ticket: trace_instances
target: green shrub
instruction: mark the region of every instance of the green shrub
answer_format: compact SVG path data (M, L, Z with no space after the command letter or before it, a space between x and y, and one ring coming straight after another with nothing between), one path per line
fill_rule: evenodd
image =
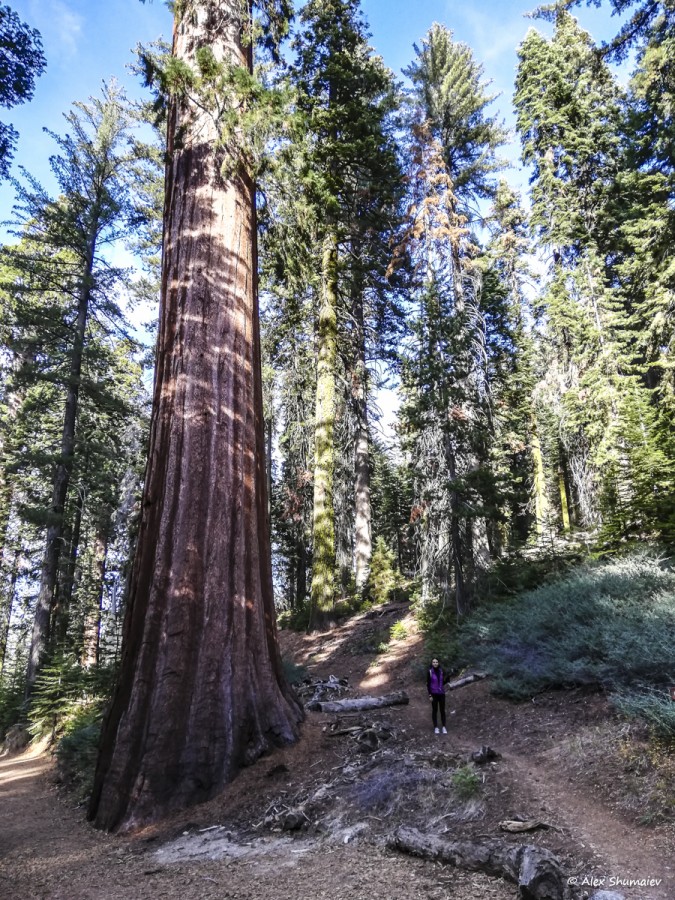
M669 690L664 688L659 690L647 687L634 690L620 690L613 698L614 705L628 718L640 718L648 724L653 735L658 738L663 738L672 743L675 738L675 702L671 700Z
M60 653L48 664L41 669L36 679L28 714L30 732L35 738L51 733L55 735L65 719L85 693L86 674L73 655Z
M408 633L407 628L404 622L399 620L392 625L390 629L390 639L394 641L403 640L406 638Z
M9 728L18 723L21 719L24 696L24 689L23 682L19 680L6 683L0 686L0 744L3 741Z
M483 607L462 624L458 632L461 662L479 665L488 669L494 677L494 686L501 693L519 699L548 688L583 685L597 685L625 697L622 708L648 711L655 726L668 728L661 706L637 700L644 691L672 683L675 670L675 573L661 561L645 553L600 564L585 564L561 579L506 601ZM638 695L630 694L638 686Z
M393 551L388 548L384 539L381 535L376 540L371 559L369 575L365 591L365 598L376 604L385 603L397 586L397 578L394 564L395 558Z
M288 683L292 685L298 684L305 680L309 674L307 669L303 666L295 664L293 661L285 657L282 657L282 665L284 674Z
M562 578L574 567L582 563L583 558L580 553L572 551L566 554L554 553L539 553L535 556L525 556L519 553L515 553L498 560L485 572L481 574L475 588L475 601L478 606L539 588L544 584Z
M456 633L451 633L448 631L436 632L429 635L425 638L425 673L432 658L437 658L440 662L446 674L457 669L460 665L461 652Z
M277 623L279 628L302 632L306 631L309 625L310 613L310 603L306 602L293 609L287 609L277 615Z
M47 664L41 670L37 677L28 713L29 730L34 737L50 734L54 737L63 733L73 716L78 716L83 705L96 704L101 705L111 693L116 671L111 667L103 667L92 669L83 669L73 655L59 653Z
M70 717L64 728L64 733L56 746L57 769L59 780L64 786L75 793L79 800L83 801L91 792L97 757L103 706L101 701L81 704L78 708L71 709Z
M464 800L468 800L474 797L480 792L481 784L481 779L479 775L472 766L467 764L459 768L452 774L451 779L453 788L459 799Z
M445 602L435 596L423 601L417 592L413 598L413 607L419 629L426 636L437 633L446 633L457 624L457 616L455 610Z

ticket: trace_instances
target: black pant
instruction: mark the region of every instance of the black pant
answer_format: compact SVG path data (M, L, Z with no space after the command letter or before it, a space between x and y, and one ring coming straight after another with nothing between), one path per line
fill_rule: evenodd
M432 719L434 727L437 727L437 713L440 708L441 722L442 726L446 727L445 699L445 695L441 694L440 695L432 694Z

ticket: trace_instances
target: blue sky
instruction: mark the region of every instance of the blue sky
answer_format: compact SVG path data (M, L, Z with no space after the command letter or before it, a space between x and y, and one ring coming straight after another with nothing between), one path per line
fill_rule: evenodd
M45 127L61 133L65 125L62 116L74 100L81 100L99 92L101 82L115 76L133 96L142 93L137 79L125 68L134 59L132 49L138 42L147 43L162 35L169 40L172 18L163 0L143 4L138 0L6 0L24 20L42 33L48 68L38 82L32 102L1 113L3 120L11 121L21 134L15 159L50 188L48 157L54 150L53 140L41 130ZM471 45L476 59L483 64L494 91L502 94L493 107L512 126L511 104L517 47L530 26L549 31L547 24L528 20L524 15L535 6L526 0L504 0L500 3L483 0L374 0L364 0L363 8L370 26L372 44L398 76L413 58L413 43L420 42L434 20L451 27L456 38ZM619 28L606 9L579 9L580 22L599 40L611 36ZM14 197L11 184L0 184L0 221L8 219ZM508 178L519 188L525 188L527 180L523 174L513 170ZM517 161L518 152L514 143L507 155Z

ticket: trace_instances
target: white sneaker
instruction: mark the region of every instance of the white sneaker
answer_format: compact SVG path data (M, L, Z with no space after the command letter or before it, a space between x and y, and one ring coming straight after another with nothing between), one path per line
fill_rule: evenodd
M446 734L448 733L446 728L445 725L442 729L442 734Z
M434 730L435 734L439 734L440 732L438 727L437 726Z

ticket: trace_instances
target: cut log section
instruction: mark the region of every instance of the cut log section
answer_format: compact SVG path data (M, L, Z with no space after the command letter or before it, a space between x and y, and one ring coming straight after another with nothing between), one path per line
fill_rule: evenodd
M361 711L397 705L405 705L409 703L409 698L405 692L401 691L379 697L367 697L330 701L323 701L313 700L306 704L306 709L313 711L336 713L356 710Z
M518 846L498 841L475 842L471 841L449 841L435 835L425 834L414 828L400 826L388 843L390 847L422 858L434 860L473 871L480 871L496 877L503 877L519 886L519 896L524 900L566 900L570 896L566 881L556 857L549 850L533 845Z

